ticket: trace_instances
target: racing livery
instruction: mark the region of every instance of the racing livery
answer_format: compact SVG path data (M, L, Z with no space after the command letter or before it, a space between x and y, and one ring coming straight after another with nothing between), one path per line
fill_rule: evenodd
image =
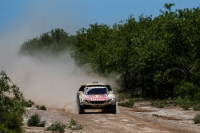
M110 86L109 85L105 85L104 83L93 82L91 83L87 83L86 85L82 85L79 89L77 93L77 101L79 114L80 114L84 113L84 109L109 109L112 113L116 114L116 100L115 95L112 90Z

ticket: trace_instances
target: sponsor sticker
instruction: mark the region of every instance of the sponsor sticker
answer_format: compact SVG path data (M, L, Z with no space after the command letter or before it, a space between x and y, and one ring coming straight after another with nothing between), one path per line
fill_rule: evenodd
M93 101L105 101L109 99L107 98L88 98L88 100Z
M108 97L104 95L88 95L87 100L92 101L104 101L108 100Z

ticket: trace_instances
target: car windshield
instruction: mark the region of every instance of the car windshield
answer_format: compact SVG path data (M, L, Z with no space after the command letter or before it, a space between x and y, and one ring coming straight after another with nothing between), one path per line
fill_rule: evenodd
M87 95L98 94L107 94L108 91L106 87L102 87L100 88L92 88L87 90L86 93Z

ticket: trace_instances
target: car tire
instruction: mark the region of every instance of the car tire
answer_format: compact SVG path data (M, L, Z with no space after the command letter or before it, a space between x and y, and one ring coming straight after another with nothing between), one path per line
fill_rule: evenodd
M78 106L79 112L79 114L83 114L84 112L84 106L79 104Z
M114 115L115 114L117 113L116 109L116 105L111 105L111 111Z

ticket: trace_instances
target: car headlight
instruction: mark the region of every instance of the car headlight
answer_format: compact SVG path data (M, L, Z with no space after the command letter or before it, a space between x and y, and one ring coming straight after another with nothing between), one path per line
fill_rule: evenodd
M83 99L85 98L80 98L80 103L87 103L87 100Z
M108 102L112 103L115 102L115 98L111 98L111 100L110 98Z

